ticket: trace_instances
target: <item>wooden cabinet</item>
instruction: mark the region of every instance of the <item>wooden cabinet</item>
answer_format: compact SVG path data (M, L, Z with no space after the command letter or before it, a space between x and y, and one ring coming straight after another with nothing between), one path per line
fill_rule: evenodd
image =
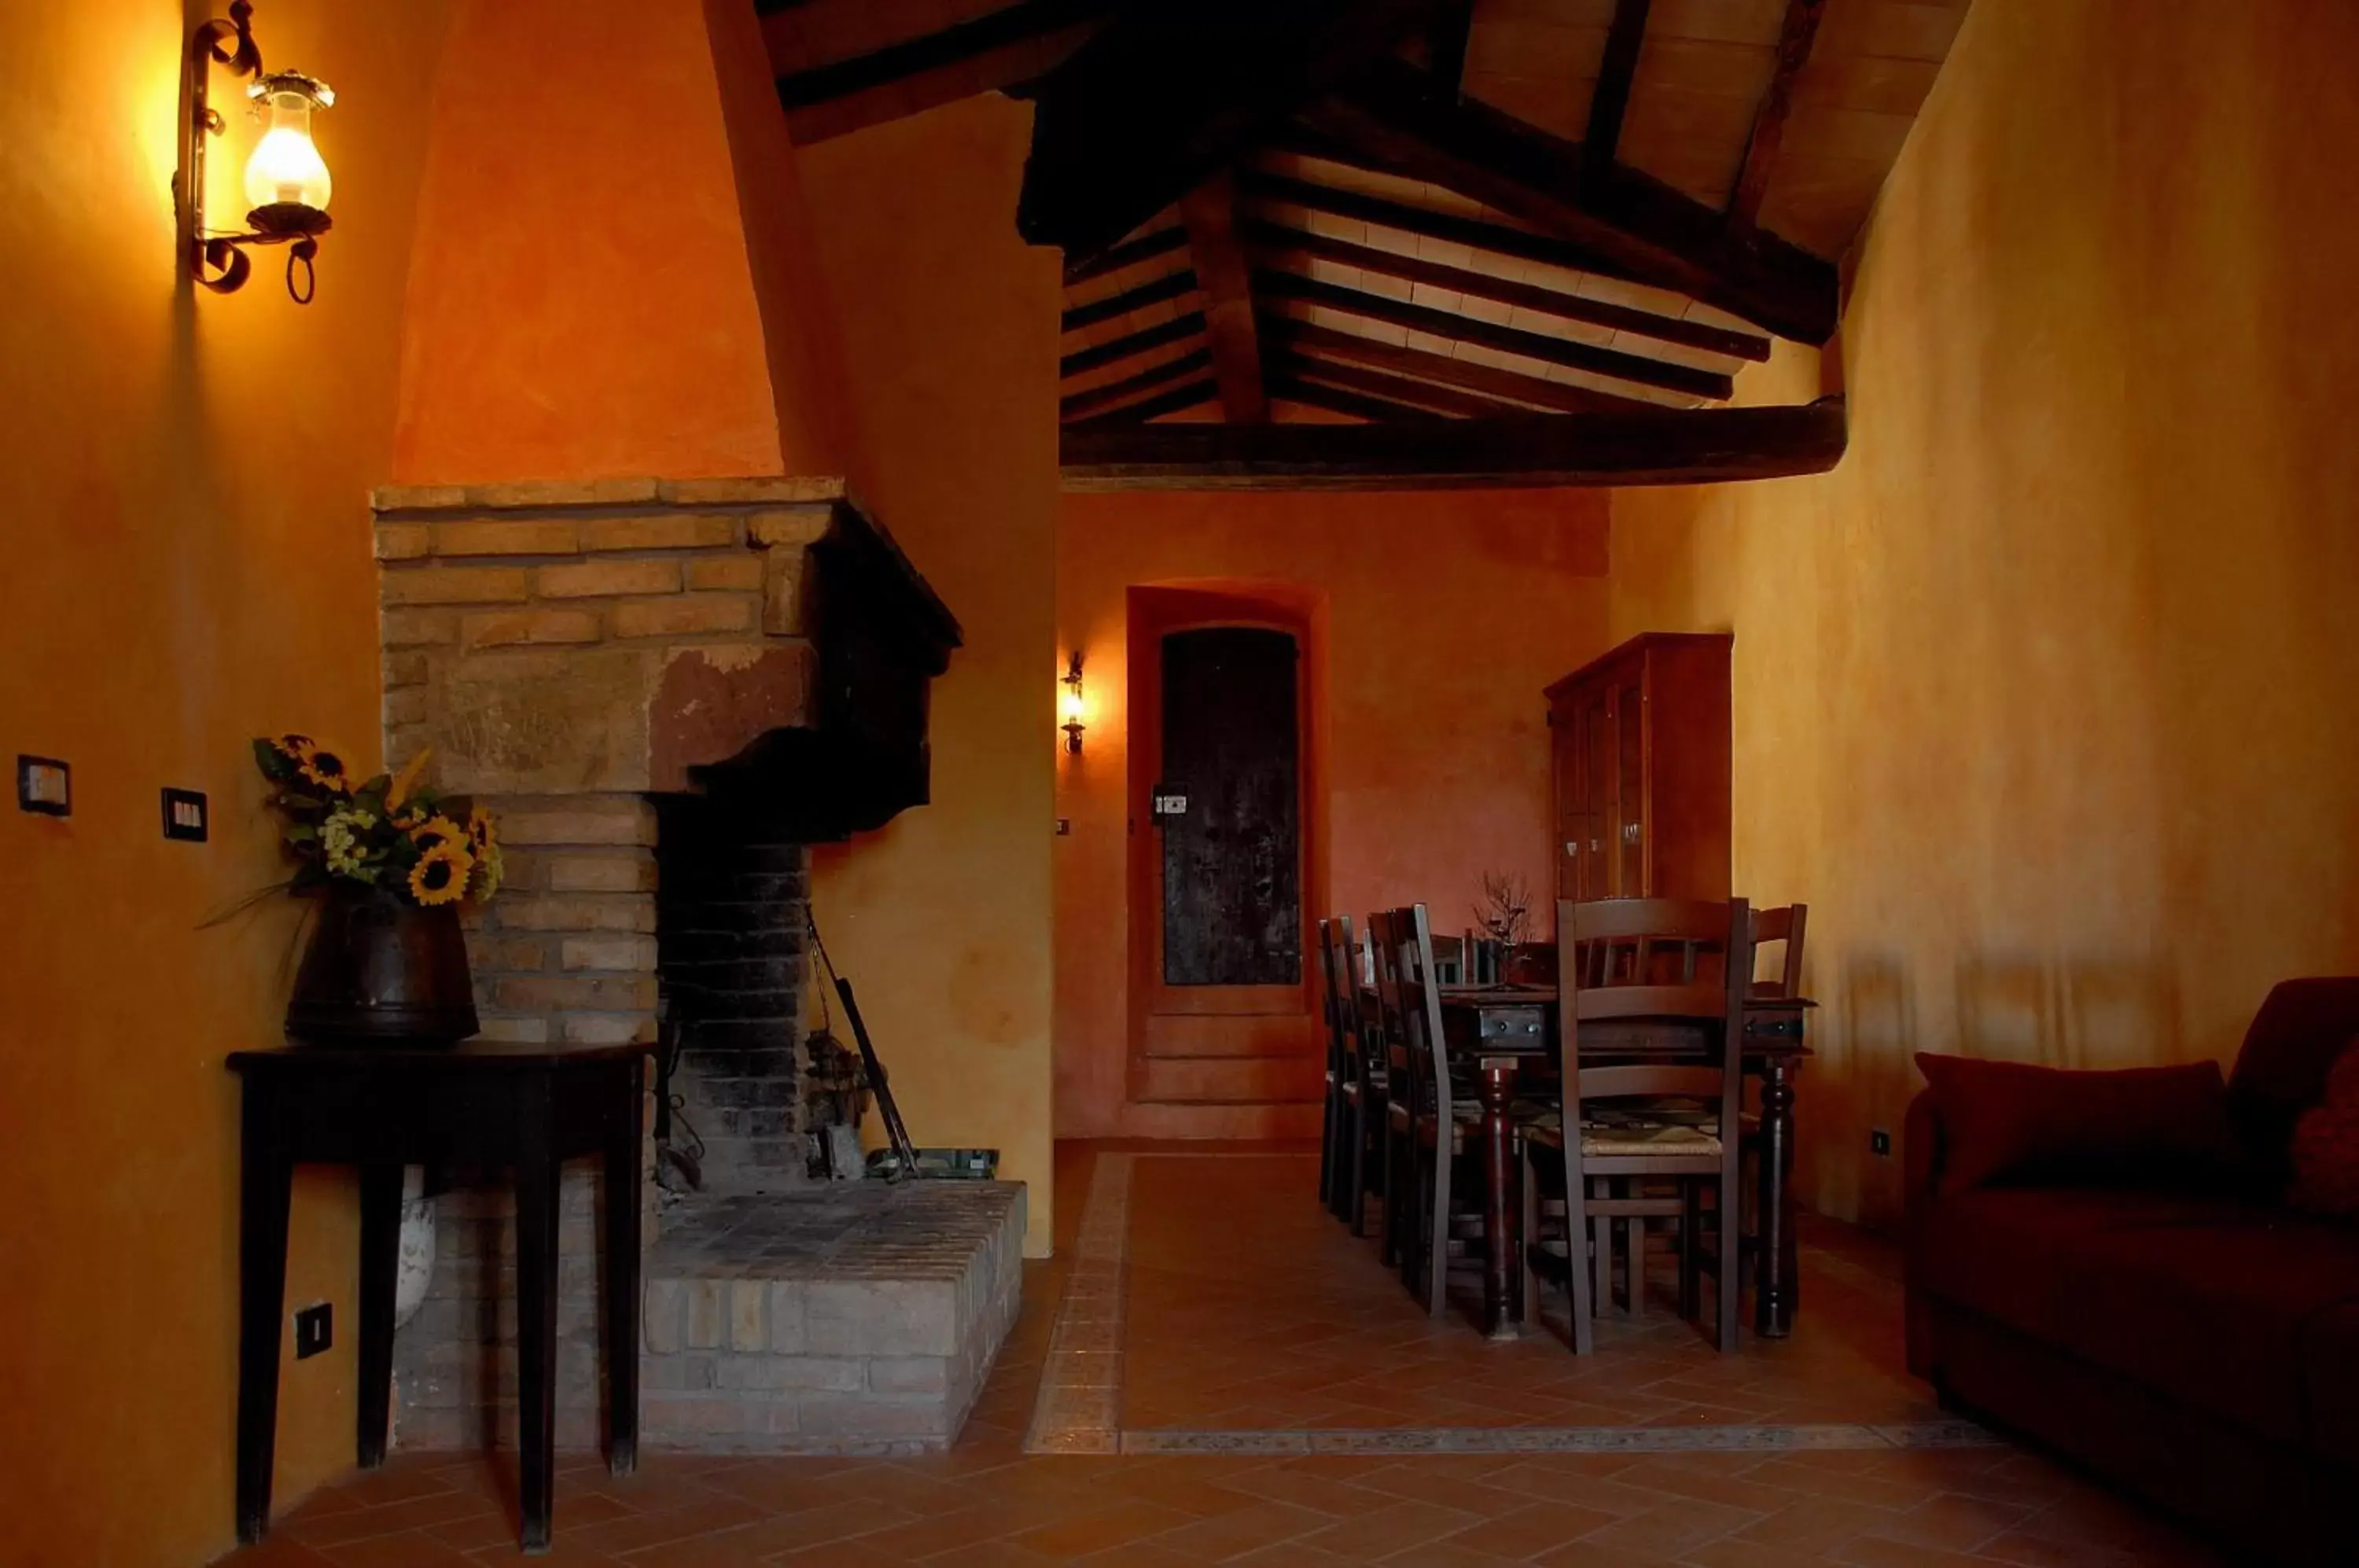
M1549 688L1556 826L1557 898L1580 900L1621 897L1671 897L1723 899L1730 896L1731 780L1730 634L1657 634L1641 635Z

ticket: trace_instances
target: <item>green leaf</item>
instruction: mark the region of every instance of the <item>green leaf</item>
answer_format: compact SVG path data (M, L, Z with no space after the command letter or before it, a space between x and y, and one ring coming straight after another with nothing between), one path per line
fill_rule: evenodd
M306 823L295 823L285 829L282 835L289 844L314 841L319 838L319 831L314 825Z
M266 778L274 780L283 780L295 775L295 764L280 751L271 740L256 737L252 744L258 768Z

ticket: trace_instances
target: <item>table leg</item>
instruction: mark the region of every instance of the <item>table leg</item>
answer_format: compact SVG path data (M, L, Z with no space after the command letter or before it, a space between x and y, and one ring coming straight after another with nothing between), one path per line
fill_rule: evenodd
M1790 1334L1793 1313L1794 1254L1790 1186L1794 1140L1792 1114L1794 1095L1792 1067L1780 1060L1765 1062L1762 1074L1756 1268L1756 1333L1765 1337L1785 1337Z
M604 1305L606 1377L609 1410L608 1468L614 1475L628 1475L635 1469L639 1414L638 1388L640 1314L641 1098L636 1061L630 1069L627 1094L631 1109L625 1127L619 1128L604 1149Z
M1510 1109L1518 1064L1513 1058L1484 1058L1480 1062L1482 1122L1486 1192L1484 1301L1485 1334L1494 1340L1517 1337L1511 1299L1515 1284L1519 1211L1515 1191L1516 1176Z
M552 1151L550 1086L545 1078L521 1090L519 1147L516 1173L518 1328L518 1403L522 1548L528 1553L546 1552L551 1541L558 1269L559 1167Z
M240 1244L240 1323L235 1475L235 1511L238 1540L248 1544L262 1539L269 1525L292 1165L277 1136L276 1108L266 1091L249 1078L244 1090L242 1120Z
M362 1167L360 1178L360 1217L357 1365L357 1464L365 1470L384 1464L389 1427L395 1306L404 1173L399 1164L374 1163Z

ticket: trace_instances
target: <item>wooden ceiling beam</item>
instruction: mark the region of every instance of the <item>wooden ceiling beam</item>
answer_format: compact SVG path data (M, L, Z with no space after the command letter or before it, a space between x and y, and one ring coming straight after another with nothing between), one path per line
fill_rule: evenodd
M1775 71L1756 112L1741 169L1726 213L1729 223L1742 230L1754 229L1781 147L1795 81L1808 62L1826 0L1788 0L1781 29Z
M1164 323L1141 330L1098 345L1064 354L1060 361L1060 377L1070 377L1203 333L1206 321L1201 312L1189 312Z
M1060 458L1064 488L1078 491L1153 488L1330 490L1566 485L1616 486L1734 482L1826 472L1841 460L1848 438L1843 401L1832 397L1805 406L1602 413L1571 417L1545 415L1354 426L1300 425L1067 426L1061 433Z
M1159 417L1214 402L1219 396L1215 379L1205 376L1159 394L1093 417L1066 423L1062 428L1067 432L1136 428Z
M1070 333L1191 292L1200 288L1196 272L1183 268L1104 299L1066 310L1060 316L1060 330Z
M1370 396L1392 404L1452 417L1491 417L1528 412L1527 408L1427 382L1300 352L1289 352L1276 360L1277 373L1295 380L1314 380Z
M1261 336L1275 347L1316 354L1322 359L1337 359L1473 392L1497 400L1564 414L1617 410L1642 411L1657 407L1643 400L1538 377L1470 360L1461 360L1283 316L1264 316Z
M1758 335L1673 318L1538 286L1262 222L1247 224L1246 236L1256 247L1272 255L1320 258L1398 279L1471 295L1523 309L1726 356L1765 363L1770 356L1770 341Z
M1462 92L1463 74L1471 35L1473 0L1447 0L1435 12L1427 28L1428 50L1431 72L1438 86L1454 98Z
M1181 198L1180 207L1196 276L1201 279L1210 348L1225 418L1235 422L1258 423L1268 419L1268 398L1263 386L1262 356L1257 341L1249 265L1238 235L1234 182L1224 170Z
M1613 260L1641 281L1690 295L1784 336L1818 345L1832 335L1838 314L1838 278L1833 265L1769 234L1731 231L1719 212L1637 170L1617 164L1588 165L1580 147L1473 99L1451 103L1439 96L1425 71L1387 58L1372 64L1307 113L1314 125L1381 160L1385 167L1494 206Z
M1446 339L1477 344L1518 356L1690 397L1723 401L1733 395L1732 376L1512 327L1273 269L1260 268L1254 273L1256 291L1270 299L1290 299Z
M1085 258L1108 246L1229 164L1298 105L1335 86L1390 50L1440 0L1136 0L1115 8L1103 27L1040 83L1017 214L1017 231L1028 243L1061 246L1070 257Z
M959 98L1012 86L1039 74L1048 62L1036 46L1060 33L1070 32L1075 48L1109 10L1111 0L1019 0L970 20L856 56L777 77L777 93L798 131L798 144L909 114ZM866 113L812 114L865 94L875 97ZM765 16L788 7L772 4L762 8Z
M1582 147L1585 163L1601 167L1614 163L1640 56L1651 0L1617 0L1592 97L1586 132Z
M1127 241L1082 262L1066 266L1062 279L1069 288L1184 247L1189 242L1184 226L1173 225Z
M1212 360L1208 349L1199 348L1118 380L1063 396L1060 401L1060 419L1070 420L1111 408L1137 394L1184 376L1197 376L1211 369Z

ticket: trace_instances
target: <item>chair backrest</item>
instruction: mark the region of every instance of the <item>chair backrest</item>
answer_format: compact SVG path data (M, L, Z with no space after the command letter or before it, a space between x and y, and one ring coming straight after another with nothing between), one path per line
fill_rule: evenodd
M1319 921L1321 955L1327 993L1326 1011L1330 1033L1330 1046L1335 1070L1355 1082L1365 1079L1365 1032L1361 1017L1360 998L1352 922L1346 914Z
M1440 1003L1440 980L1427 906L1420 902L1396 912L1395 928L1398 941L1400 1011L1411 1079L1419 1095L1418 1110L1437 1115L1445 1132L1451 1115L1451 1092L1449 1057Z
M1768 979L1752 978L1749 992L1755 996L1790 999L1801 996L1802 957L1804 953L1807 905L1799 904L1755 909L1752 913L1752 937L1756 949L1767 943L1782 943L1779 975Z
M1435 981L1430 931L1422 904L1378 912L1370 918L1384 1046L1391 1070L1389 1095L1413 1117L1435 1114L1446 1122L1451 1110L1447 1057L1439 1025L1439 991Z
M1717 1102L1723 1141L1733 1152L1742 1091L1744 1007L1752 965L1752 922L1745 900L1614 899L1583 903L1558 904L1560 1090L1569 1157L1578 1149L1582 1102L1631 1096L1681 1096ZM1642 1048L1628 1057L1630 1029L1651 1023L1700 1029L1705 1044L1701 1054L1675 1051L1659 1057ZM1582 1027L1613 1024L1616 1060L1603 1060L1595 1044L1583 1048Z

